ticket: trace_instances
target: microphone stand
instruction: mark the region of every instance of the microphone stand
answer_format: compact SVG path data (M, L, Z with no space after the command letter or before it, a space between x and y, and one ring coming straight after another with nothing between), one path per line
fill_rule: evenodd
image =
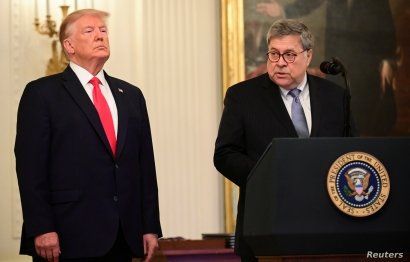
M346 90L347 93L346 98L345 109L344 107L345 113L345 120L344 137L350 137L351 135L350 115L351 94L350 91L350 82L348 79L348 74L346 69L339 59L335 57L333 57L332 60L339 64L342 68L341 72L345 82Z
M350 137L351 135L350 116L350 105L351 100L350 87L350 83L347 76L347 72L345 70L342 74L343 78L344 77L346 88L347 93L345 111L346 111L345 114L346 117L345 124L344 136L346 137Z

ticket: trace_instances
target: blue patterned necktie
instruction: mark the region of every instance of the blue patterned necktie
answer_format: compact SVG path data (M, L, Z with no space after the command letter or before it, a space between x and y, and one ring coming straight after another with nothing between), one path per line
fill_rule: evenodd
M298 137L303 138L308 138L309 136L309 132L303 108L300 101L299 96L301 90L295 88L288 92L289 95L293 97L293 99L291 107L291 118L294 126L298 135Z

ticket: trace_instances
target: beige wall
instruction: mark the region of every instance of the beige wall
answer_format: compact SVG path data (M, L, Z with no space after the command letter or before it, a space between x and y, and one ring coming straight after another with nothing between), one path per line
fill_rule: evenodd
M137 85L142 89L145 95L151 120L159 186L161 218L165 237L181 236L187 238L201 238L201 233L218 232L223 231L223 206L222 179L212 165L213 145L217 130L221 108L221 98L219 10L219 0L198 1L194 0L121 0L117 1L103 0L85 1L79 1L80 7L85 7L93 2L95 7L112 13L109 22L112 55L106 67L108 73ZM35 33L33 29L34 1L5 0L0 2L0 71L2 82L0 89L0 123L1 127L0 150L0 261L27 261L28 258L17 256L21 222L21 213L14 167L13 147L15 132L16 111L21 92L28 81L42 76L50 54L49 39Z

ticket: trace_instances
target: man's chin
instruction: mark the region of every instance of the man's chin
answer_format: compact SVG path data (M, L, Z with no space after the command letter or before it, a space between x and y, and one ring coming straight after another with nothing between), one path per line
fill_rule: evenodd
M275 78L274 82L279 86L286 89L290 89L291 87L292 82L287 79L279 78Z
M108 52L104 53L101 53L97 54L94 56L95 60L98 60L102 62L106 62L109 58L110 57L110 53Z
M110 51L105 49L100 49L102 50L98 50L95 54L96 56L103 57L107 57L107 59L110 55Z

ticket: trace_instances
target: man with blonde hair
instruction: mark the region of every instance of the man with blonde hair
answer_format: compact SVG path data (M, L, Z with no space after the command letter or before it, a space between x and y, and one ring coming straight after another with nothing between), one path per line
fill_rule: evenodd
M91 9L75 11L62 22L60 30L60 41L70 62L64 72L32 81L26 86L19 105L15 148L16 166L24 219L20 253L33 256L33 261L131 261L132 257L144 257L149 261L158 245L158 237L162 236L160 224L157 185L151 135L146 105L143 95L137 87L109 75L102 69L110 54L107 27L105 21L109 13Z

